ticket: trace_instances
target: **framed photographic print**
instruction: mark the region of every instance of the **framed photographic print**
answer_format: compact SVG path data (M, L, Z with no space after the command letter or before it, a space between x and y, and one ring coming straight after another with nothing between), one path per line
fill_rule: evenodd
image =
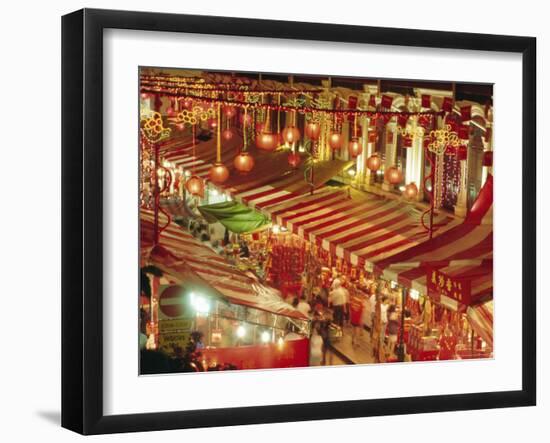
M534 405L536 401L535 282L535 129L535 38L231 18L84 9L62 17L63 186L62 426L84 434L123 432Z

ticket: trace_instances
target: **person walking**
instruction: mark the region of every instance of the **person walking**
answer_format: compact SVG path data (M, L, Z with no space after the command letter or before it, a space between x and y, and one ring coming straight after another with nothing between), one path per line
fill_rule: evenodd
M349 299L349 292L341 285L341 281L337 278L333 281L331 293L330 291L329 295L329 305L333 308L334 314L334 319L336 324L343 328L344 322L344 315L347 303Z

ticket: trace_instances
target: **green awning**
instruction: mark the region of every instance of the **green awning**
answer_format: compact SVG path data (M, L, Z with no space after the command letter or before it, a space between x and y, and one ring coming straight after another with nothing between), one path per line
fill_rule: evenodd
M271 220L267 216L236 201L229 201L208 205L200 206L198 209L208 223L220 222L224 226L230 231L237 234L253 232L269 224Z

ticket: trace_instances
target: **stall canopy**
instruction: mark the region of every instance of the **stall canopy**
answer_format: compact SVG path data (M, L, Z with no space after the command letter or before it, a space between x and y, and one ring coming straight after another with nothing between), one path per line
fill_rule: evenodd
M236 201L229 201L197 207L208 223L212 223L219 222L230 231L236 233L249 233L261 229L270 224L270 220L267 216Z
M162 233L159 245L153 248L153 212L141 209L140 214L140 230L142 263L146 262L155 265L175 281L182 283L190 280L195 284L201 283L211 288L214 295L230 303L246 306L288 317L305 320L305 316L288 304L283 301L278 290L264 285L254 278L240 271L228 263L211 249L172 223Z
M428 278L430 270L436 269L445 275L462 277L471 283L471 304L492 296L493 261L493 231L492 227L493 177L489 175L476 200L469 214L463 223L432 239L421 243L414 247L380 261L375 265L375 271L387 279L395 281L403 285L427 294L429 285Z
M484 303L469 307L466 311L469 322L476 333L486 342L489 347L493 347L493 301L489 301Z
M420 212L412 206L397 200L359 192L346 188L326 186L319 189L312 195L308 195L297 198L288 198L261 208L270 214L273 222L286 227L292 232L310 241L315 242L321 247L353 264L370 269L380 260L421 243L428 236L420 224ZM454 218L441 214L436 217L436 222L442 224L441 233L457 224Z

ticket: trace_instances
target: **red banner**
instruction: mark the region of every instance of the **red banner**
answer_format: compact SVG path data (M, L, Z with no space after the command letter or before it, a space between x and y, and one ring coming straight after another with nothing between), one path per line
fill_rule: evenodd
M425 108L431 108L431 96L427 94L423 94L421 97L421 106Z
M468 306L471 300L471 282L469 279L465 278L452 277L435 268L429 268L426 276L427 280L428 293L435 301L442 301L443 296L444 297L451 299L463 305Z
M452 112L453 106L453 99L450 97L445 97L443 100L442 106L442 110L446 112Z
M383 95L382 97L381 104L382 107L387 109L391 108L393 101L393 97L387 95Z

